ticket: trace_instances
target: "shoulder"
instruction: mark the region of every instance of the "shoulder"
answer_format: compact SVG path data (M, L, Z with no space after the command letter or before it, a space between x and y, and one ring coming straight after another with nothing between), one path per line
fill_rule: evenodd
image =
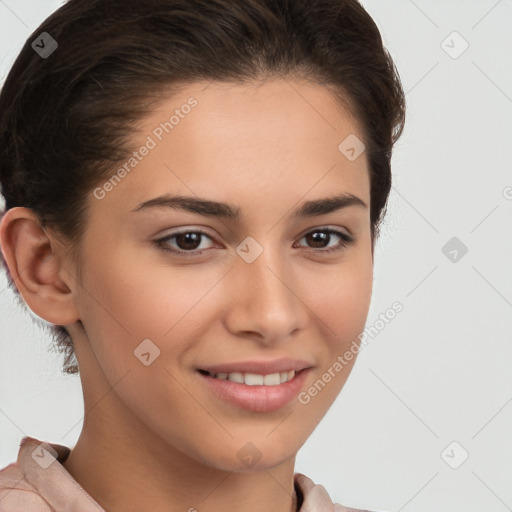
M18 512L22 510L25 512L53 512L53 510L47 502L42 498L38 492L27 480L18 463L14 462L0 470L0 510L3 512Z
M55 443L43 442L37 439L26 436L21 440L17 461L0 471L0 511L5 512L52 512L64 510L86 512L105 512L101 506L93 499L67 471L63 464L71 451L68 447Z
M53 512L63 510L79 510L83 512L93 512L104 511L71 476L62 465L70 451L68 447L55 443L43 442L34 438L25 436L20 443L17 461L0 470L0 511L5 512Z
M372 512L365 510L357 509L346 507L338 503L333 503L327 491L323 485L314 483L312 479L301 473L295 473L294 479L300 490L303 496L303 502L298 512Z

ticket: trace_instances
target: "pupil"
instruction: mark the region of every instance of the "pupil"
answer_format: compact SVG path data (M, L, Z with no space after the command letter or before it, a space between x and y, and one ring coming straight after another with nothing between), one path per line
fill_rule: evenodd
M326 233L318 232L316 232L309 235L308 236L308 237L312 238L313 246L318 247L313 244L320 242L321 245L321 243L326 241L326 240L330 235Z
M200 245L200 241L201 233L183 233L178 235L177 236L176 241L180 249L189 250L196 249ZM186 244L179 243L184 240ZM191 243L193 245L186 245Z

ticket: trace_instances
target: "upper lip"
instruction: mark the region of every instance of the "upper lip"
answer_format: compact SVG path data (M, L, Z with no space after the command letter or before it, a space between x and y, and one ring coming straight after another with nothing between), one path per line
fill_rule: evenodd
M292 370L299 371L313 366L309 361L286 358L268 361L256 360L248 361L234 362L222 364L204 366L197 368L212 373L231 373L235 372L246 373L254 373L264 375Z

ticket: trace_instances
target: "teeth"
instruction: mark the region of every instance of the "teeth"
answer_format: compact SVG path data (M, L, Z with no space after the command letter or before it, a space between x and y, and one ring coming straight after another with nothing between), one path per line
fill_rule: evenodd
M280 373L276 373L272 374L269 374L264 376L262 384L269 386L275 385L279 385L281 381L280 380Z
M250 373L242 373L238 372L226 373L210 373L209 375L215 378L233 381L234 382L249 385L264 385L269 386L278 385L292 379L295 375L295 370L289 370L291 371L279 372L265 375Z
M239 383L244 383L244 375L241 373L235 372L233 372L228 374L227 379L228 380Z

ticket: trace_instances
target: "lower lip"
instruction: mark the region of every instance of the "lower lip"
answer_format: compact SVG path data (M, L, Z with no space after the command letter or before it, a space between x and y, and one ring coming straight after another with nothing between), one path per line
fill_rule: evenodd
M298 395L311 368L308 368L296 373L293 379L282 384L270 386L260 385L247 385L223 379L214 378L203 374L198 371L196 372L214 394L222 399L239 407L256 412L271 412L280 409Z

